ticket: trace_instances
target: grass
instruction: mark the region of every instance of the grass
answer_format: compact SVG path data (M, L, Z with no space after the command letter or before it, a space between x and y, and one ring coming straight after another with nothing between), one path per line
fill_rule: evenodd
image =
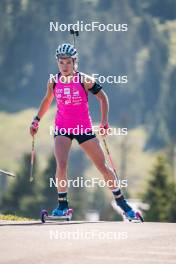
M20 217L15 215L11 215L10 214L6 215L0 215L0 220L16 221L29 221L34 219L24 218L26 217Z
M29 109L14 114L10 114L2 112L0 112L0 118L3 124L0 128L0 136L1 140L0 157L1 155L0 164L0 168L3 169L14 172L18 170L20 163L21 158L24 153L31 153L31 137L29 133L29 127L34 115L36 114L37 109ZM42 120L39 131L36 137L35 143L36 153L40 158L40 164L43 169L46 164L46 160L50 153L52 153L52 146L53 140L52 136L50 136L49 132L49 128L53 123L52 119L53 119L54 112L52 108L46 115L44 119Z

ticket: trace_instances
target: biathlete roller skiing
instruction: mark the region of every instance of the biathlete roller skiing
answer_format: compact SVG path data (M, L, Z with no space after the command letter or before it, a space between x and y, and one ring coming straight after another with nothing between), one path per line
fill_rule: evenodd
M105 136L107 130L109 127L108 119L109 105L108 98L101 85L89 76L78 71L78 53L75 44L75 35L78 36L78 32L70 31L74 38L74 45L67 43L59 45L56 51L56 57L59 70L56 80L48 81L46 94L42 101L37 114L34 118L30 127L30 133L34 139L34 137L38 130L40 121L49 108L54 98L55 98L57 105L57 110L55 118L54 151L56 162L56 173L55 175L58 185L57 189L58 193L58 205L52 212L50 216L46 210L42 210L41 217L42 222L44 222L48 219L65 219L70 220L73 213L73 209L69 207L67 196L68 189L66 184L59 184L63 181L67 183L67 167L69 154L73 138L77 141L82 149L94 164L103 176L106 183L112 182L110 188L117 204L122 210L126 219L136 222L143 222L143 218L139 212L134 211L124 197L121 190L118 186L118 181L117 174L112 164L113 169L107 164L103 150L97 137L93 130L92 121L89 111L88 98L88 94L91 93L95 96L100 104L101 116L100 128L104 130ZM108 150L105 139L104 137L103 139L107 152ZM79 134L74 132L75 127L79 130Z

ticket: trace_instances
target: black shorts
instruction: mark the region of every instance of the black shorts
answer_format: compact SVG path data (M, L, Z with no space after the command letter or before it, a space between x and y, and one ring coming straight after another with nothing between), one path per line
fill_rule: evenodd
M65 133L63 134L58 131L56 133L55 131L54 138L57 136L65 136L71 139L71 140L75 139L77 140L79 144L83 144L82 143L87 141L91 139L96 137L96 135L92 132L86 133L85 135L85 133L77 135Z

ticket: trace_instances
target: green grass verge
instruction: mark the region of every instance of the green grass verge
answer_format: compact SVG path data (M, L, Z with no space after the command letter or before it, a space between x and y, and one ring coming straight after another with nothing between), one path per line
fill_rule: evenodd
M0 220L4 220L17 221L29 221L34 219L32 219L23 217L15 216L17 215L12 215L8 214L10 215L0 215Z

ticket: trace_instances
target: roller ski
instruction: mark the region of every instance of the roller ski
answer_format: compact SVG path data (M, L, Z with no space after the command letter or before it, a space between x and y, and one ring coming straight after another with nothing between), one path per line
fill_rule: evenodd
M61 210L58 208L57 208L52 211L51 215L49 214L47 210L42 210L41 213L40 218L42 223L44 223L48 221L50 221L65 220L69 221L71 220L73 213L73 209L71 208L67 208L63 210Z
M127 222L127 221L135 223L143 223L144 221L144 220L141 213L139 211L135 211L132 209L126 212L122 210L122 209L118 207L116 203L113 200L112 203L111 202L113 208L116 212L122 216L123 220L123 221Z
M131 210L127 212L123 212L123 219L128 221L131 222L140 223L144 222L144 220L140 212L137 211L136 213L134 210Z
M121 190L118 190L114 192L115 201L112 202L112 206L122 217L124 221L134 222L136 223L140 223L144 222L144 220L140 212L138 211L133 210L133 209L126 200L121 192Z

